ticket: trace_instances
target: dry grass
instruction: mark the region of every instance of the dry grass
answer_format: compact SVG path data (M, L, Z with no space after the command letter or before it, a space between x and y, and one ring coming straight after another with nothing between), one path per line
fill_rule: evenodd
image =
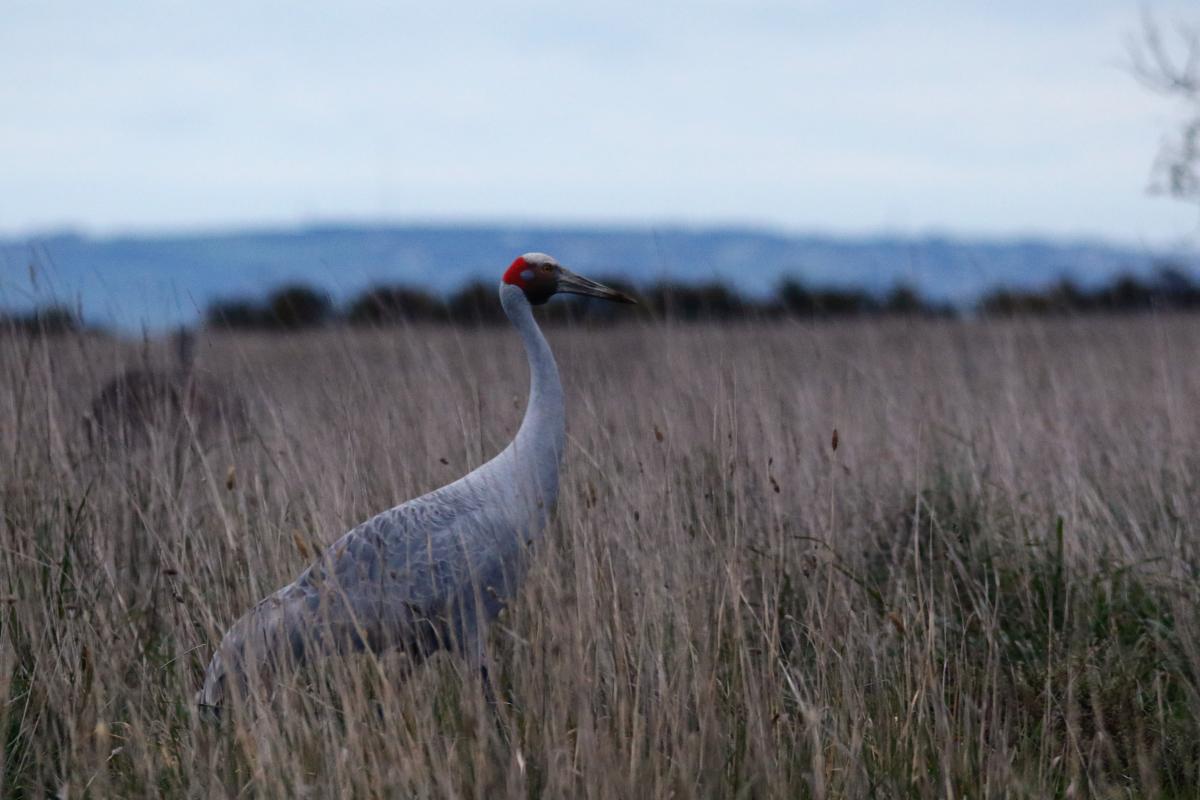
M134 351L102 340L0 340L0 796L117 796L978 797L1193 796L1200 779L1200 319L1148 318L1031 323L862 323L808 327L650 327L550 332L567 383L570 440L557 519L538 549L524 593L492 629L503 702L493 712L460 662L442 655L408 676L395 658L327 662L299 678L271 709L242 709L222 728L203 725L190 705L211 646L225 626L262 595L295 576L317 548L369 514L455 478L499 449L519 422L527 375L512 333L433 330L218 339L200 353L200 365L236 384L257 408L252 439L189 445L182 459L165 437L148 451L101 460L80 457L77 422L90 396Z

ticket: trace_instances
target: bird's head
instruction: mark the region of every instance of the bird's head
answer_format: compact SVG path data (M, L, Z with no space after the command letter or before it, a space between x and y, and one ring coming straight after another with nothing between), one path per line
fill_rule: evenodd
M561 265L552 257L542 253L528 253L517 258L508 269L503 278L503 283L520 287L530 304L539 305L548 301L556 293L566 293L597 297L612 301L633 304L637 301L621 292L574 273Z

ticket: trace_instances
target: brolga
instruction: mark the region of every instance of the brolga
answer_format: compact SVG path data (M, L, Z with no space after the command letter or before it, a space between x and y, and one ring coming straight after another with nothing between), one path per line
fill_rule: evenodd
M211 715L233 698L244 697L252 682L266 689L303 664L325 657L369 649L376 654L402 648L417 662L440 648L459 651L479 670L490 697L484 643L487 626L518 588L526 548L540 536L556 501L565 433L564 397L555 360L531 310L562 292L628 303L636 302L625 294L569 271L548 255L531 252L516 259L503 275L499 290L502 308L522 339L530 373L530 393L524 417L512 442L494 458L453 483L380 513L343 535L294 581L258 603L228 630L208 665L197 703Z

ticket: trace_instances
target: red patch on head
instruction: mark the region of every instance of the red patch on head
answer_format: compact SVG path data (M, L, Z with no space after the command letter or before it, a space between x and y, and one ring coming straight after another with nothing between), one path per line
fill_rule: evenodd
M505 273L503 277L503 283L516 285L522 288L526 288L521 273L530 268L523 257L518 257L510 266Z

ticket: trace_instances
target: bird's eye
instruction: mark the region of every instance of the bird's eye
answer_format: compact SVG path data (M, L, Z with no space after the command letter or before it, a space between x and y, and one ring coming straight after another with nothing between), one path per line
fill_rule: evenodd
M541 266L541 271L548 273L553 270L553 266L547 263Z

